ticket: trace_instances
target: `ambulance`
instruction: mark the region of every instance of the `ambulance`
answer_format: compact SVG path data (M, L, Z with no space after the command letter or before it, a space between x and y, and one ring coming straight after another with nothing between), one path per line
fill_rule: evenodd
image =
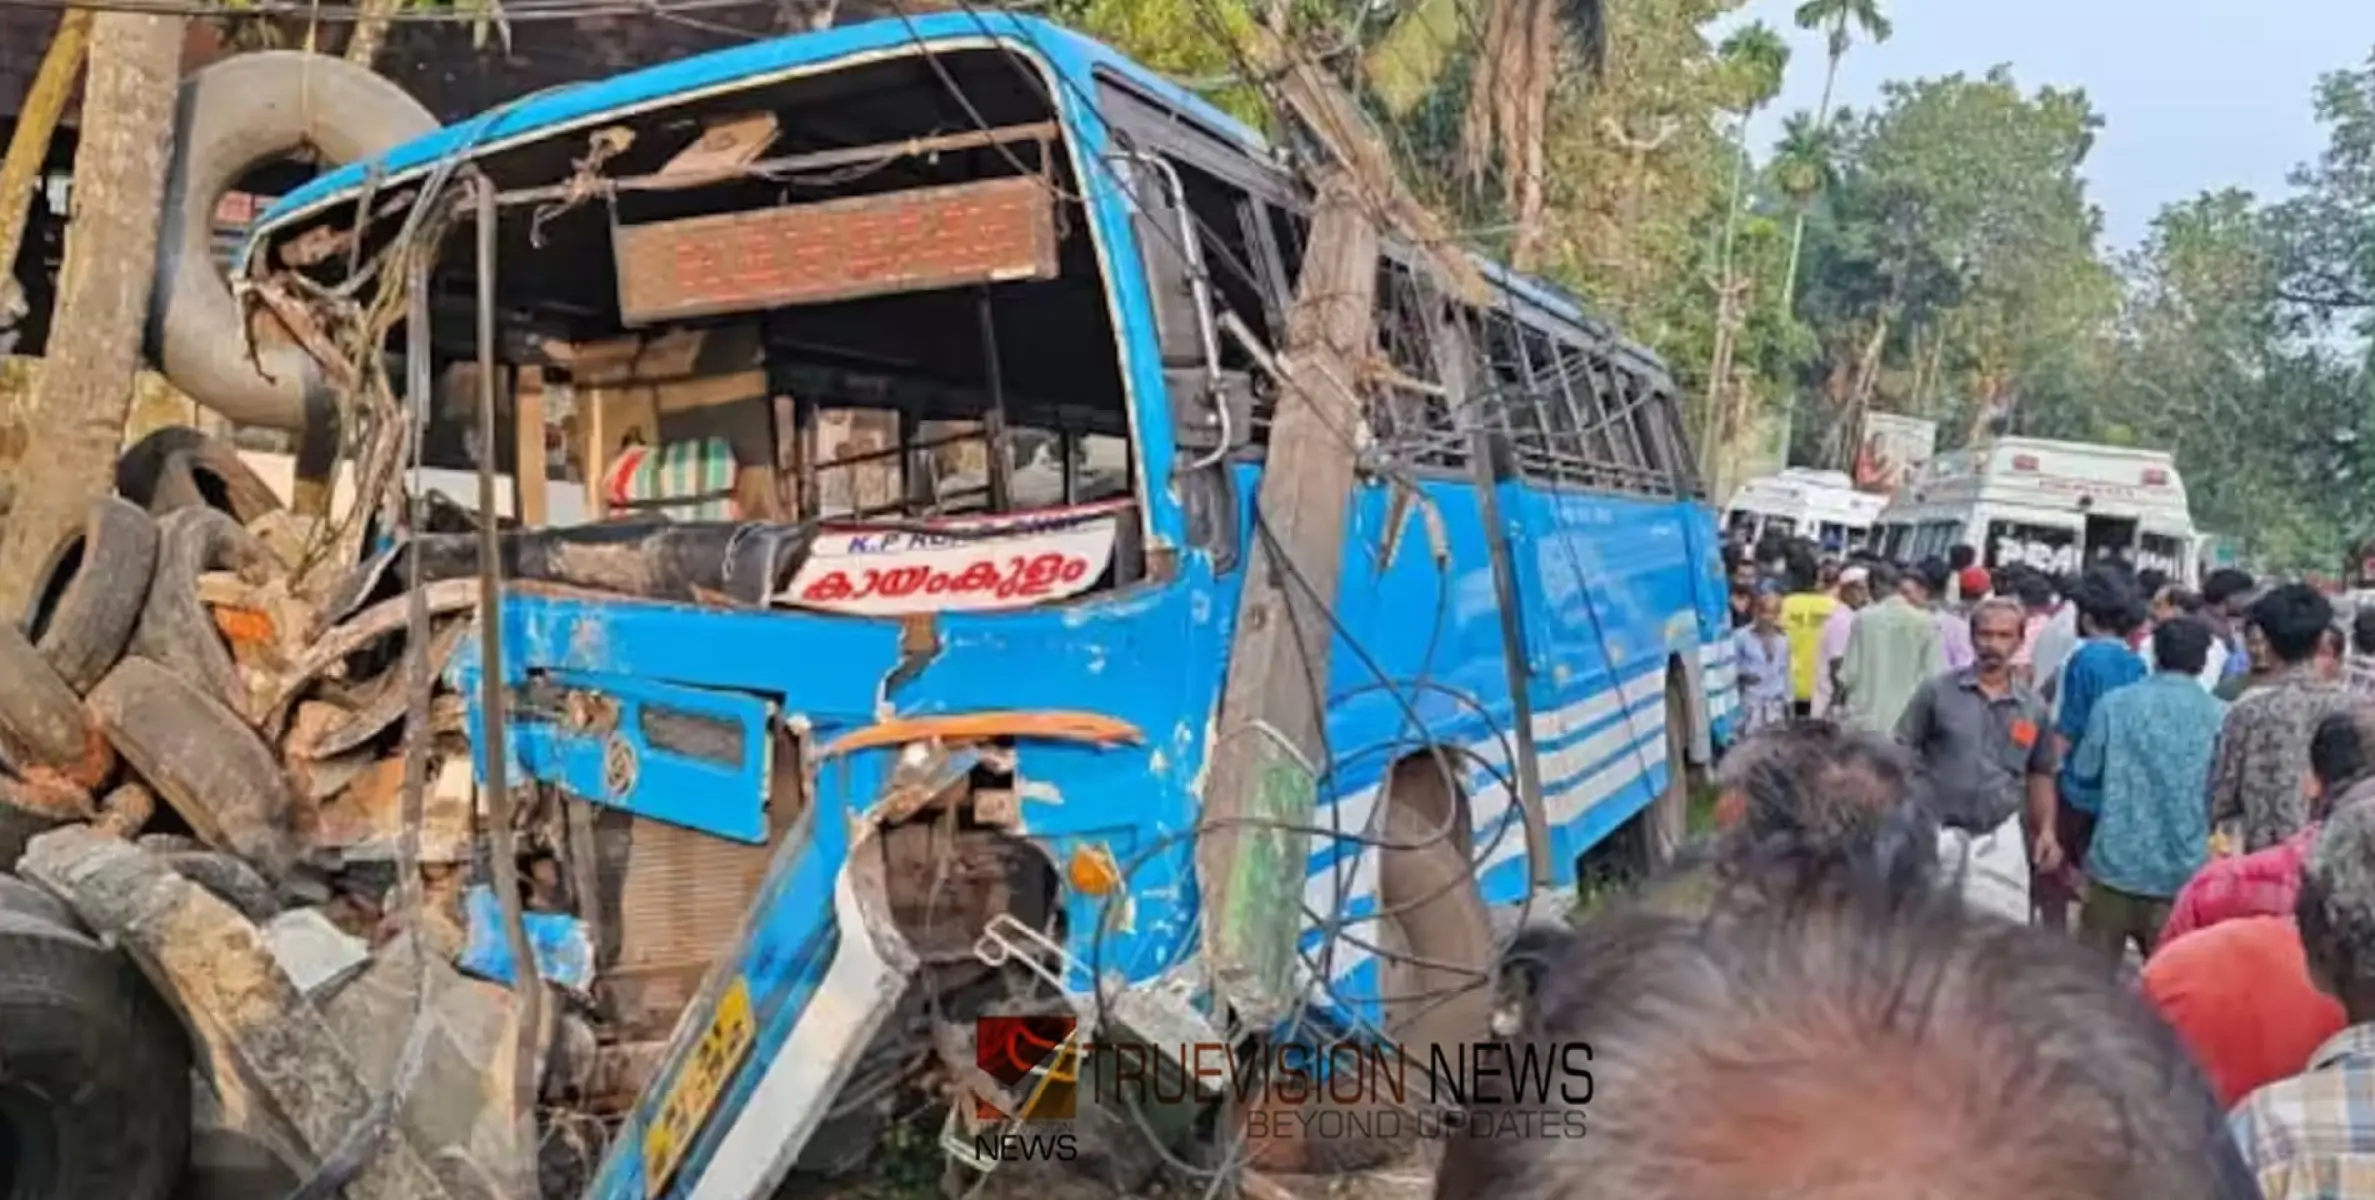
M1856 490L1845 472L1790 467L1778 473L1746 481L1727 503L1724 517L1726 532L1741 534L1753 545L1767 534L1808 538L1827 552L1844 553L1865 547L1887 501L1885 497Z
M2187 586L2199 586L2201 538L2190 517L2184 484L2171 455L2160 451L2029 438L2001 438L1985 446L1941 454L1903 488L1880 516L1874 536L1878 551L1896 563L1916 563L1960 545L1972 547L1990 570L2020 562L2052 574L2074 573L2105 558L2121 558L2139 571L2154 569Z

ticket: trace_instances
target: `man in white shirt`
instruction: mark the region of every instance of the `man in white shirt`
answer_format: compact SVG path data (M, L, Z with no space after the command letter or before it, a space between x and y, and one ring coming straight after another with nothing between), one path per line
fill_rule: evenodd
M2080 642L2077 605L2071 597L2072 581L2066 578L2056 582L2059 605L2036 637L2031 655L2032 687L2048 700L2053 716L2059 716L2058 674Z

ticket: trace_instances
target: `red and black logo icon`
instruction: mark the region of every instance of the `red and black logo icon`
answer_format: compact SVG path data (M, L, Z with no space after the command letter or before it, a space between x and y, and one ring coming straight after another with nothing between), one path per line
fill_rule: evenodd
M977 1119L1036 1121L1069 1120L1075 1116L1078 1048L1074 1041L1078 1021L1071 1015L984 1016L976 1021L976 1066L1008 1091L1025 1096L1017 1113L1007 1113L986 1098L976 1096Z

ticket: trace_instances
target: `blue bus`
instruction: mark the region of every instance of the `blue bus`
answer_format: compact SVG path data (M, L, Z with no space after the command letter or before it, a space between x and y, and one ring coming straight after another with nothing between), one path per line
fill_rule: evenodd
M667 1046L648 1085L608 1115L621 1123L589 1195L763 1197L792 1168L865 1140L855 1131L936 1023L1015 1005L1167 1030L1231 1030L1201 973L1194 840L1263 472L1272 414L1299 398L1280 358L1313 210L1309 190L1259 134L1105 46L1028 16L948 12L782 37L525 99L308 183L261 216L234 274L287 295L400 295L412 315L395 340L427 470L500 472L504 554L502 623L462 644L447 673L483 730L482 668L500 673L504 758L476 762L550 802L523 806L594 928L605 1042ZM1563 912L1587 857L1620 843L1653 860L1682 836L1688 768L1710 761L1736 706L1718 542L1666 367L1559 290L1476 260L1492 294L1480 304L1440 280L1428 256L1388 240L1377 262L1376 346L1346 528L1326 688L1323 800L1299 915L1311 1022L1407 1038L1423 983L1453 967L1483 980L1514 915ZM421 533L385 552L343 611L392 600L402 562L470 572L467 535ZM473 431L485 396L511 432L491 445ZM1424 1036L1483 1035L1475 1007ZM1413 848L1405 833L1450 825L1459 835Z

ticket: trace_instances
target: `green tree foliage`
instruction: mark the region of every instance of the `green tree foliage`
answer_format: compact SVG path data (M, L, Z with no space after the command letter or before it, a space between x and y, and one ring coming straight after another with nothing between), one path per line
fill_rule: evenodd
M2313 101L2318 118L2329 128L2329 144L2319 159L2294 173L2297 195L2275 206L2270 213L2283 246L2283 295L2313 318L2354 321L2360 334L2375 333L2375 53L2357 70L2333 72L2320 80Z
M1820 345L1801 380L1826 403L1813 428L1836 453L1856 418L1874 407L1935 417L1975 432L2015 414L2023 398L2068 377L2118 308L2117 280L2096 252L2099 216L2086 199L2080 170L2100 122L2082 93L2051 88L2023 93L2006 68L1978 77L1954 76L1887 85L1881 106L1838 129L1835 175L1812 225L1800 309Z
M2328 567L2344 541L2375 532L2375 395L2367 380L2364 342L2375 333L2375 56L2321 80L2310 98L2329 143L2274 201L2223 190L2169 206L2141 247L2109 253L2081 174L2103 123L2081 90L2021 87L2010 68L1891 83L1869 110L1833 110L1831 89L1845 53L1891 35L1885 0L1806 0L1793 19L1824 38L1822 102L1782 120L1778 142L1743 156L1744 119L1771 101L1788 66L1787 45L1760 24L1709 32L1743 0L1291 0L1315 47L1373 107L1414 191L1473 242L1562 282L1662 354L1700 403L1690 411L1716 471L1773 412L1793 413L1798 462L1838 464L1863 412L1896 410L1939 419L1944 448L2003 431L2165 448L2177 453L2201 527L2242 537L2260 561ZM1241 116L1268 125L1259 81L1247 79L1242 43L1276 0L1054 0L1050 11L1199 89Z

